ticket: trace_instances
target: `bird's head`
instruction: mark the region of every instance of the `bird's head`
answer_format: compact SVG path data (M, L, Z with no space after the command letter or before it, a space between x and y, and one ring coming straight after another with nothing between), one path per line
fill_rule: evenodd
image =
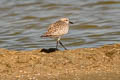
M60 21L62 21L68 24L70 23L72 24L74 23L68 20L70 19L66 18L61 18Z

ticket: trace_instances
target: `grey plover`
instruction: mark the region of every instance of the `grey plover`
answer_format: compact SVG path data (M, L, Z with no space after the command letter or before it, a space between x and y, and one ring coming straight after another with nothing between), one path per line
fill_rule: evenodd
M61 18L61 19L52 24L48 27L48 31L40 37L48 37L57 39L56 48L57 50L58 48L58 44L59 44L66 50L68 49L66 48L65 47L60 40L61 39L61 35L62 37L63 35L68 33L69 27L69 23L73 24L74 23L68 20L70 19L66 18Z

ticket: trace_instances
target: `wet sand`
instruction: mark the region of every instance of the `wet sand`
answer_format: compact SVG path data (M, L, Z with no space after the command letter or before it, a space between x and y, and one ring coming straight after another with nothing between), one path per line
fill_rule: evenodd
M57 51L53 49L45 50L47 49L40 49L29 51L19 51L3 49L1 47L0 52L0 80L119 80L120 78L120 44L115 44L111 45L106 45L96 48L82 48L70 50L61 51Z

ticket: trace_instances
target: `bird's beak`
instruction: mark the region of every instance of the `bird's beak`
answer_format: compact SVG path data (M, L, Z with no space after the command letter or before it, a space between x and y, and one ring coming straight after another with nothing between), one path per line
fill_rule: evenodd
M70 21L69 23L72 24L74 23Z

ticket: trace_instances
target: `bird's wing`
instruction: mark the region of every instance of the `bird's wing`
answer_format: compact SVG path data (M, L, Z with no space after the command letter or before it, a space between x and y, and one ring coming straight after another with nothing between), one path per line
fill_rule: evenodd
M65 25L65 23L61 21L58 21L53 24L51 24L48 28L48 32L56 32L62 30L63 27L61 27Z

